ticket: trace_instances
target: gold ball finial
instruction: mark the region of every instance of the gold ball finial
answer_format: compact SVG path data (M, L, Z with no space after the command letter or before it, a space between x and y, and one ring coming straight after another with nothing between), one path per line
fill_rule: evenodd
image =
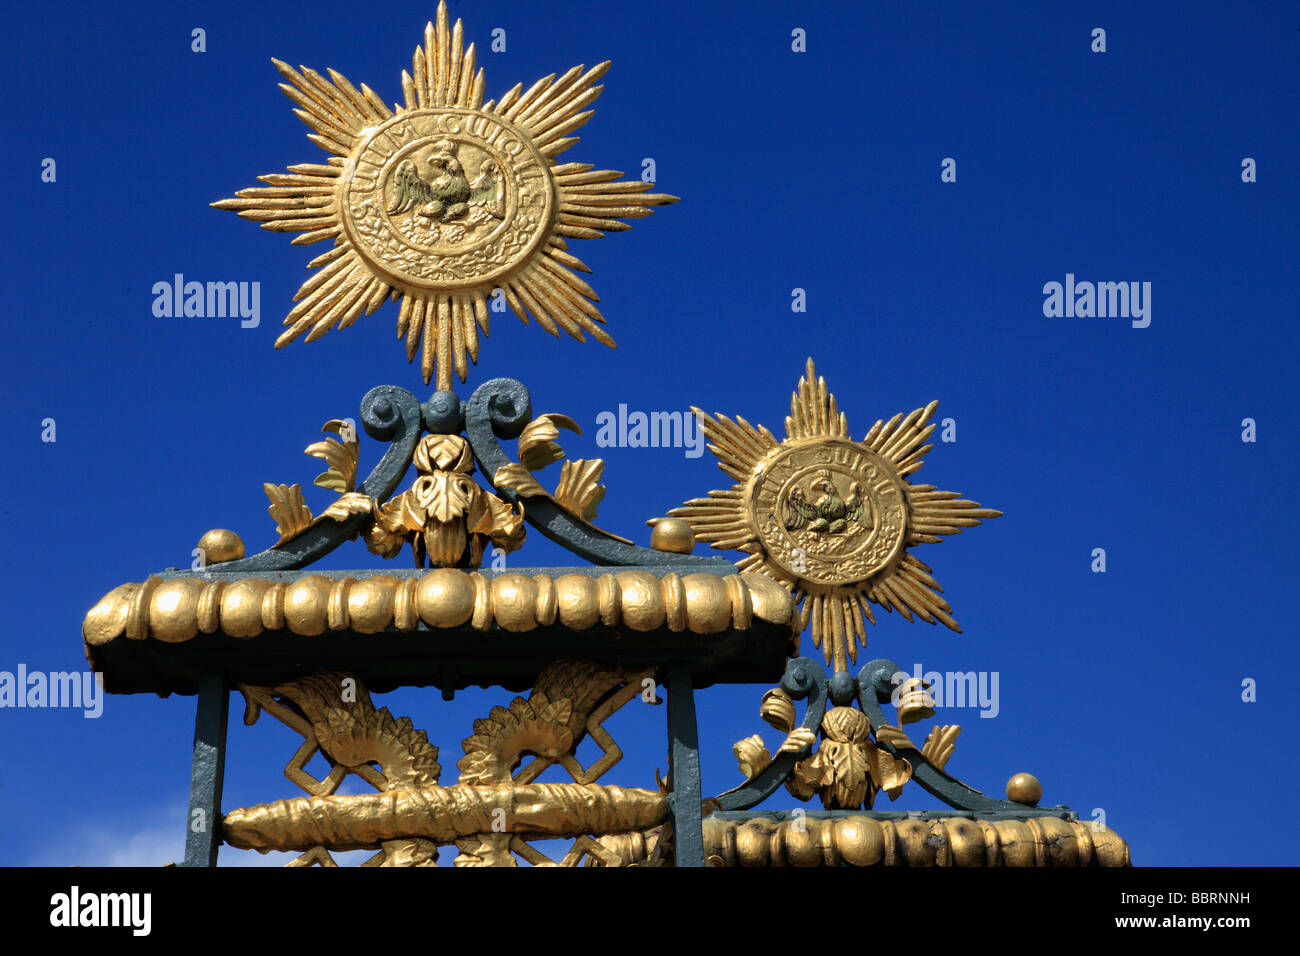
M660 551L682 554L691 554L695 544L695 536L689 524L681 518L665 517L648 522L653 528L650 539L651 548Z
M1008 780L1006 787L1007 797L1010 801L1032 807L1037 805L1042 796L1042 789L1041 784L1037 778L1030 774L1022 772L1015 775Z
M202 550L204 562L209 565L242 559L245 555L244 543L235 532L225 529L213 529L204 534L198 542L198 548Z

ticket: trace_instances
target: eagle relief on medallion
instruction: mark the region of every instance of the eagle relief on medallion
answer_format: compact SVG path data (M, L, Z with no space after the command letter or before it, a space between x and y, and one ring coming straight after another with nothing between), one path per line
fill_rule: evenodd
M759 538L774 560L795 577L814 584L830 586L861 580L886 567L903 549L906 526L906 512L902 490L890 470L872 453L853 442L825 440L795 446L778 455L755 479L752 492L753 512L759 524Z
M409 288L436 287L444 289L488 285L529 256L551 232L554 197L544 159L522 133L502 119L467 109L419 110L402 114L377 129L359 151L343 205L345 223L360 253L395 284Z

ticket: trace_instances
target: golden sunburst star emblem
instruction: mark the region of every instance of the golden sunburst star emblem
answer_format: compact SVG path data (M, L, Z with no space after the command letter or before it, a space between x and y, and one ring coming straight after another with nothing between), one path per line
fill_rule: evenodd
M677 202L677 196L647 193L651 183L617 180L624 174L579 163L556 164L555 157L578 141L572 134L590 119L609 62L545 77L525 90L520 83L498 101L483 102L484 80L472 43L465 49L461 20L450 27L446 3L439 3L435 23L427 24L423 45L415 50L411 73L401 73L405 104L389 109L367 85L357 88L333 69L328 76L272 60L287 82L280 84L316 144L332 155L325 164L292 165L287 173L258 177L267 186L244 189L212 206L232 210L274 232L296 232L295 245L332 239L333 249L307 263L316 273L299 289L276 348L305 335L309 342L375 311L389 298L401 298L397 336L405 338L408 361L419 351L426 385L437 371L437 389L451 389L451 365L463 382L469 359L477 362L480 332L488 334L488 298L499 288L507 304L527 324L530 315L552 335L563 331L583 342L586 333L612 348L593 288L575 273L591 271L567 250L567 239L592 239L631 227L620 220L651 215L650 207Z
M907 479L923 466L937 402L874 424L860 443L849 438L847 421L810 360L791 402L785 440L779 441L764 427L694 409L721 469L736 482L730 489L710 492L707 498L691 500L668 514L688 521L697 538L719 548L747 552L737 567L765 572L794 593L801 606L801 627L811 626L812 641L835 671L844 671L866 642L864 620L875 623L870 603L961 632L928 567L907 550L919 543L933 543L1002 513L929 485L912 485Z

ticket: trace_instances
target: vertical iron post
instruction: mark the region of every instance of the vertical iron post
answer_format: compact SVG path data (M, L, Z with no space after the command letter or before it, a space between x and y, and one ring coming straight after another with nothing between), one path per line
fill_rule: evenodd
M201 674L196 717L189 810L186 820L186 847L184 865L188 867L215 867L220 843L220 820L229 696L225 675L217 670Z
M674 664L670 668L666 679L672 791L669 797L675 852L675 865L679 867L705 867L701 805L702 795L698 746L698 731L691 673L684 664Z

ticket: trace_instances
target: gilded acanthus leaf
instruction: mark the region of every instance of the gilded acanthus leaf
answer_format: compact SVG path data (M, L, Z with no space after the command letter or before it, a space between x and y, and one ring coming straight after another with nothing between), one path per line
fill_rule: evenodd
M898 750L906 749L919 750L916 746L900 728L887 724L875 729L875 737L879 744L891 744Z
M896 757L874 748L876 751L876 761L875 768L877 777L876 782L878 787L889 795L891 800L896 799L904 785L912 778L912 768L908 761L900 757Z
M276 523L276 529L280 536L276 543L276 547L305 530L312 523L312 514L304 500L300 486L296 484L289 486L282 484L275 485L265 482L264 491L271 503L268 509L268 513Z
M823 802L827 809L855 809L861 806L867 798L869 786L868 775L870 767L865 749L856 744L828 740L823 741L814 760L820 763L823 769L821 791Z
M342 495L326 509L319 517L342 521L353 515L375 513L377 503L367 495L357 492L349 492Z
M736 757L740 771L744 774L747 779L752 779L760 774L771 762L772 758L760 735L754 735L737 742L733 747L733 752Z
M602 459L564 461L559 484L553 498L560 507L588 521L595 520L599 503L603 500L606 490L600 481L604 465Z
M806 753L812 749L816 742L816 731L804 728L795 728L786 738L778 749L777 756L788 753L799 754Z
M863 744L867 742L867 736L870 730L870 723L866 715L861 711L853 708L840 706L831 708L824 714L821 730L829 740L848 743Z
M318 486L342 493L354 491L359 459L359 441L355 429L350 423L339 420L332 420L323 425L322 432L330 432L346 437L343 443L331 438L309 445L305 450L306 454L323 459L330 467L313 481Z
M795 710L793 702L787 693L779 688L773 688L764 693L760 705L760 716L768 724L782 733L789 733L795 726Z
M921 752L931 764L940 769L944 768L955 749L955 741L961 731L960 725L949 725L934 728L927 737Z
M550 498L549 494L524 466L518 463L510 463L498 469L492 477L492 485L498 489L513 491L524 497L532 497L541 496Z
M559 413L549 413L537 417L525 427L518 440L519 460L530 471L536 471L565 458L565 453L556 441L559 434L559 426L581 434L581 429L573 419Z

